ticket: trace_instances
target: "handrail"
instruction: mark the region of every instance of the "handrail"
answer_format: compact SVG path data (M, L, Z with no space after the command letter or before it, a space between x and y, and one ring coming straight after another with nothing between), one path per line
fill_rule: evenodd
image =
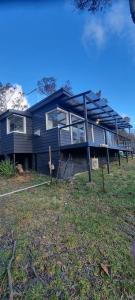
M110 132L116 135L117 136L117 133L109 129L104 127L104 126L99 125L92 122L88 121L89 124L93 125L102 129ZM79 121L72 124L65 125L61 127L59 127L59 130L61 130L65 128L72 127L75 125L81 124L86 122L83 120L81 121ZM131 140L119 134L118 135L118 136L124 139L124 141L129 141L130 143Z

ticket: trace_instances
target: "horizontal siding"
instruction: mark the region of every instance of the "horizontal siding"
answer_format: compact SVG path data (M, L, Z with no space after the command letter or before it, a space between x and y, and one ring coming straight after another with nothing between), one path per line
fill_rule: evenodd
M26 118L26 134L16 133L14 133L14 153L32 153L32 122L31 118Z
M32 122L33 140L33 152L36 153L47 152L50 145L52 148L52 150L54 150L58 149L58 128L50 129L51 130L46 130L46 115L45 117L46 112L51 110L55 108L56 107L56 103L55 105L51 105L38 110L32 115ZM34 136L34 132L37 130L40 130L40 136Z
M37 156L37 172L45 174L47 174L48 176L49 172L48 162L49 160L49 156L47 152L43 153L38 153ZM53 170L53 175L56 175L57 174L57 170L59 162L59 152L57 151L52 151L52 164L54 164L55 168L54 172Z
M1 154L2 154L6 155L14 152L14 140L13 133L9 134L7 134L6 121L6 119L2 119L4 120L1 120Z
M104 129L100 128L101 127L97 127L93 125L94 139L94 144L98 145L106 143L105 142L105 138Z

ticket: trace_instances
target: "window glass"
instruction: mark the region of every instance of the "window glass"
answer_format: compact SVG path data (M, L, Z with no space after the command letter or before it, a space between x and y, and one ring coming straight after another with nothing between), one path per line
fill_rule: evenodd
M47 119L47 125L46 123L47 129L51 129L56 127L60 127L68 125L68 113L60 109L55 109L57 110L54 110L50 112L49 111L46 115Z
M86 139L85 134L85 127L84 120L78 116L71 114L71 123L72 125L73 123L75 125L71 126L72 136L72 142L73 144L78 143L85 142ZM81 122L81 121L83 122L79 124L75 124L74 123Z
M23 133L25 132L24 119L24 117L15 115L12 115L12 116L8 118L8 133L14 132L18 132Z

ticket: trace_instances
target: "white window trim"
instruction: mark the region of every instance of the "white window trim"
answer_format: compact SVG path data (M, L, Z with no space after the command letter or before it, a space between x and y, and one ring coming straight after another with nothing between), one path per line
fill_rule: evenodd
M67 122L68 124L66 125L69 125L69 112L65 110L64 110L57 106L56 108L46 112L45 114L46 124L46 128L47 132L49 130L51 130L55 128L61 128L63 127L57 126L56 126L52 128L47 128L48 126L47 127L48 123L48 113L50 113L56 110L58 110L62 112L66 113L67 117ZM62 129L65 130L69 130L69 127L67 127L65 128Z
M94 133L94 128L92 123L91 131L92 129L92 141L94 144L95 140Z
M10 116L18 116L22 118L23 118L23 123L24 131L22 132L17 130L11 131L10 132L9 123L9 118L8 116L6 120L7 126L7 134L15 133L26 134L26 118L27 117L23 116L17 114L13 114Z

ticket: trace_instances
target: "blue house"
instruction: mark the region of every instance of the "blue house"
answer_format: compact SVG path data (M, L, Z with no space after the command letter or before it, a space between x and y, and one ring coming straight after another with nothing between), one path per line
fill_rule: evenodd
M132 153L131 140L119 135L119 129L131 128L132 126L127 122L115 111L109 106L107 102L98 95L90 91L85 92L74 96L62 88L25 111L21 111L9 110L0 115L0 159L9 158L15 163L22 163L26 169L33 169L41 173L49 173L49 162L51 154L51 165L53 165L53 171L54 175L58 174L60 163L62 161L66 163L70 156L74 166L74 173L89 170L89 180L91 180L91 158L96 157L106 159L109 173L109 165L110 159L117 156L120 164L119 151L124 151L127 155Z

